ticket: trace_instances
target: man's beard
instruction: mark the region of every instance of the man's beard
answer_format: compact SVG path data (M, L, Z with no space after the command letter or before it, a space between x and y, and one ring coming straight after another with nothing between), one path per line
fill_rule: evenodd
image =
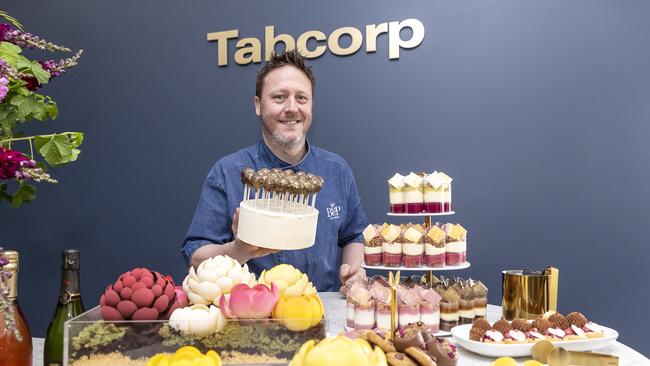
M270 130L262 118L260 118L263 128L267 136L272 144L285 150L293 150L301 147L305 144L306 134L302 133L298 136L294 138L289 138L282 135L278 130L272 131Z

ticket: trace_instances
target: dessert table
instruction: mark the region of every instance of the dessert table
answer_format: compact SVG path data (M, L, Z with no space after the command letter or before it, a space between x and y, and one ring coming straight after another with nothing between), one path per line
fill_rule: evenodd
M343 331L346 315L346 301L337 293L333 292L319 293L324 304L328 330L329 335L335 335ZM599 350L596 352L619 356L619 366L637 366L650 365L650 360L638 352L627 346L619 342L615 343L605 348ZM486 366L493 362L494 359L481 356L465 350L461 347L458 347L460 355L458 366ZM33 366L43 366L43 338L33 338ZM501 307L493 305L488 305L487 316L489 321L493 322L501 318ZM521 364L527 358L519 358L518 360Z

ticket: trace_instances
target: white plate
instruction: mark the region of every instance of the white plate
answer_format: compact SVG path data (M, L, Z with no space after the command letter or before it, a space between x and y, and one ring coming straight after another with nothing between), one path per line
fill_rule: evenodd
M447 337L452 335L452 333L447 331L439 331L435 333L433 333L434 336L443 337ZM349 327L346 325L344 325L344 329L346 332L353 331L354 329Z
M390 216L394 216L413 217L434 216L446 216L455 214L455 211L447 211L449 212L432 213L428 213L424 212L420 213L396 213L388 212L387 215Z
M386 270L393 271L444 271L459 270L469 268L471 264L470 262L466 262L462 265L458 266L433 267L428 267L424 266L420 267L399 267L377 266L369 266L364 263L362 267L366 269Z
M469 339L469 334L472 324L466 324L452 328L451 332L454 338L455 343L470 351L484 356L493 357L517 357L530 356L534 343L512 344L499 344L480 342ZM616 330L602 326L604 333L604 337L584 340L560 341L552 343L556 346L560 346L568 350L575 351L591 351L605 347L616 341L618 334Z

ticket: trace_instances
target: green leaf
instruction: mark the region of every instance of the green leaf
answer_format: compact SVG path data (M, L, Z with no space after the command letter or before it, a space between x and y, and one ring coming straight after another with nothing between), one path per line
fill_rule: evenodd
M79 147L82 143L84 138L84 134L81 132L73 132L69 134L70 141L74 148Z
M44 70L39 62L35 61L31 61L29 65L29 69L34 76L35 76L37 80L40 85L45 84L49 81L50 77L51 76L49 72Z
M13 208L18 208L24 203L29 203L33 201L36 197L36 188L33 186L28 184L21 180L19 187L16 192L11 199L11 204Z
M18 64L20 59L21 61L25 58L20 56L21 48L11 43L2 41L4 42L0 42L0 57L10 66L15 69L18 69Z
M35 136L34 143L37 150L43 157L47 163L53 166L59 166L76 160L81 150L75 149L76 146L66 134L59 134L45 137L43 136Z

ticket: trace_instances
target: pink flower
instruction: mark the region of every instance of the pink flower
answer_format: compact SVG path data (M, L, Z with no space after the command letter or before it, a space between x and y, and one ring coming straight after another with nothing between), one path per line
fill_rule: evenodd
M0 147L0 179L12 179L16 177L16 172L20 173L22 167L27 165L32 166L30 159L20 152L15 150L7 149ZM33 165L35 166L35 162Z
M279 298L279 292L275 284L271 284L271 290L265 284L259 284L253 287L241 282L232 288L230 294L229 299L223 294L220 299L220 309L228 318L257 319L268 318L271 314Z
M9 91L9 86L8 88L9 81L6 77L0 76L0 102L3 100L8 93Z

